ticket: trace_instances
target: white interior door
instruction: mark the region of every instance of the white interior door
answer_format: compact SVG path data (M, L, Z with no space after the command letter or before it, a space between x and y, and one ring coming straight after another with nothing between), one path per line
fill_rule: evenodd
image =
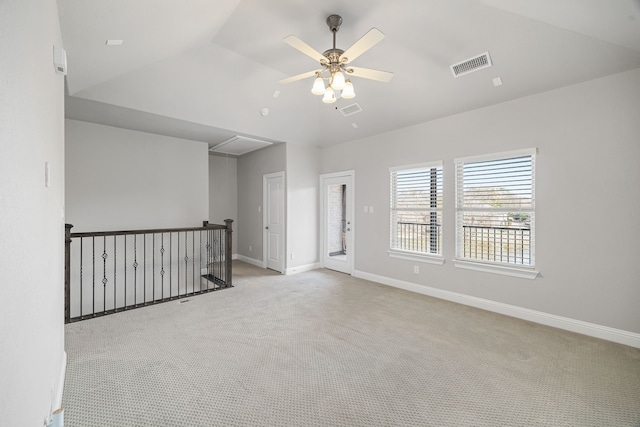
M264 231L263 247L264 267L280 272L284 272L284 241L284 172L264 175L263 180L263 197L264 213L263 217Z
M321 243L322 263L323 267L349 274L353 273L354 245L355 230L353 218L354 196L354 171L321 175L322 199L321 203L322 213L322 238Z

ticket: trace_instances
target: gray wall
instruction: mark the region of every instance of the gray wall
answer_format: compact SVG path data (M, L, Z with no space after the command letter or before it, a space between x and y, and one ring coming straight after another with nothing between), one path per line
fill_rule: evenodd
M404 281L636 333L640 333L640 247L637 243L640 227L636 216L640 210L640 169L638 165L640 153L640 69L489 107L360 140L322 149L321 173L353 169L356 173L356 222L357 226L355 270ZM535 281L455 268L453 264L455 236L454 203L454 158L458 157L520 149L538 147L536 182L536 266L541 274ZM389 258L389 167L437 160L444 161L444 255L447 261L443 266L422 264L418 276L412 272L415 262ZM375 207L374 213L363 214L364 205Z
M263 174L285 171L286 167L286 144L279 144L247 154L238 159L238 218L236 230L238 240L237 247L237 254L259 261L263 260L262 196L263 186ZM252 250L248 250L250 245Z
M0 104L0 215L1 221L0 258L0 360L0 404L3 426L41 426L52 405L54 409L60 405L65 357L64 350L64 218L64 76L55 73L52 61L53 46L62 47L56 2L52 0L2 0L0 4L0 49L1 55ZM50 187L45 187L45 161L50 164Z
M319 262L318 254L319 244L318 231L319 197L318 193L319 179L319 166L320 150L314 147L292 144L287 144L286 158L287 168L286 172L287 190L287 271L291 272L301 266L309 266Z
M203 220L209 220L209 180L208 147L206 143L197 142L72 120L66 120L66 190L67 222L74 225L73 232L109 230L183 227L200 226Z
M238 203L237 198L238 191L237 182L237 158L209 155L209 223L223 224L224 219L234 219L234 230L237 226L237 207ZM233 232L233 253L237 254L237 232Z

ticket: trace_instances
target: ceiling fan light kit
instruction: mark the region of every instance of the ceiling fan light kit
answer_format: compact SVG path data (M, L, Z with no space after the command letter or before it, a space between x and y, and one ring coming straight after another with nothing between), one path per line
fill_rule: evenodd
M330 15L326 21L333 36L333 48L327 50L321 54L303 41L292 35L285 38L285 42L320 63L321 69L297 75L281 80L281 85L313 76L316 76L311 91L315 95L323 95L322 102L327 103L334 103L339 98L350 99L356 97L353 83L345 76L355 76L383 82L388 82L393 77L393 73L373 69L352 67L346 65L364 53L384 38L384 34L374 27L370 30L346 51L336 48L336 34L342 23L342 18L338 15ZM325 79L328 83L325 87Z

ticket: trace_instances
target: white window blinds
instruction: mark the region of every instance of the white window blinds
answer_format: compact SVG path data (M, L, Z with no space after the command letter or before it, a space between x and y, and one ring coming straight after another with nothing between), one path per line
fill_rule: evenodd
M390 212L391 224L390 247L394 250L441 255L442 201L442 162L428 164L395 168L390 169L391 195L391 208Z
M534 266L535 174L535 149L484 156L456 159L456 258L492 263L525 266Z

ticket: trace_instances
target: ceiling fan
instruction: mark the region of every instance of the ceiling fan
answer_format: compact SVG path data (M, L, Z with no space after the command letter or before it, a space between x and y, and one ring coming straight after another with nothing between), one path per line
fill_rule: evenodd
M312 94L323 95L323 103L334 103L338 97L350 99L356 96L352 83L348 77L355 76L382 82L388 82L392 79L394 74L390 72L358 67L353 67L348 64L367 51L386 36L375 27L370 30L350 47L346 51L336 48L336 35L342 23L342 18L338 15L330 15L326 21L333 36L333 48L320 53L294 35L286 37L284 42L310 57L319 62L322 68L297 75L282 80L278 83L285 84L310 77L316 76L312 90ZM325 80L329 83L325 88Z

